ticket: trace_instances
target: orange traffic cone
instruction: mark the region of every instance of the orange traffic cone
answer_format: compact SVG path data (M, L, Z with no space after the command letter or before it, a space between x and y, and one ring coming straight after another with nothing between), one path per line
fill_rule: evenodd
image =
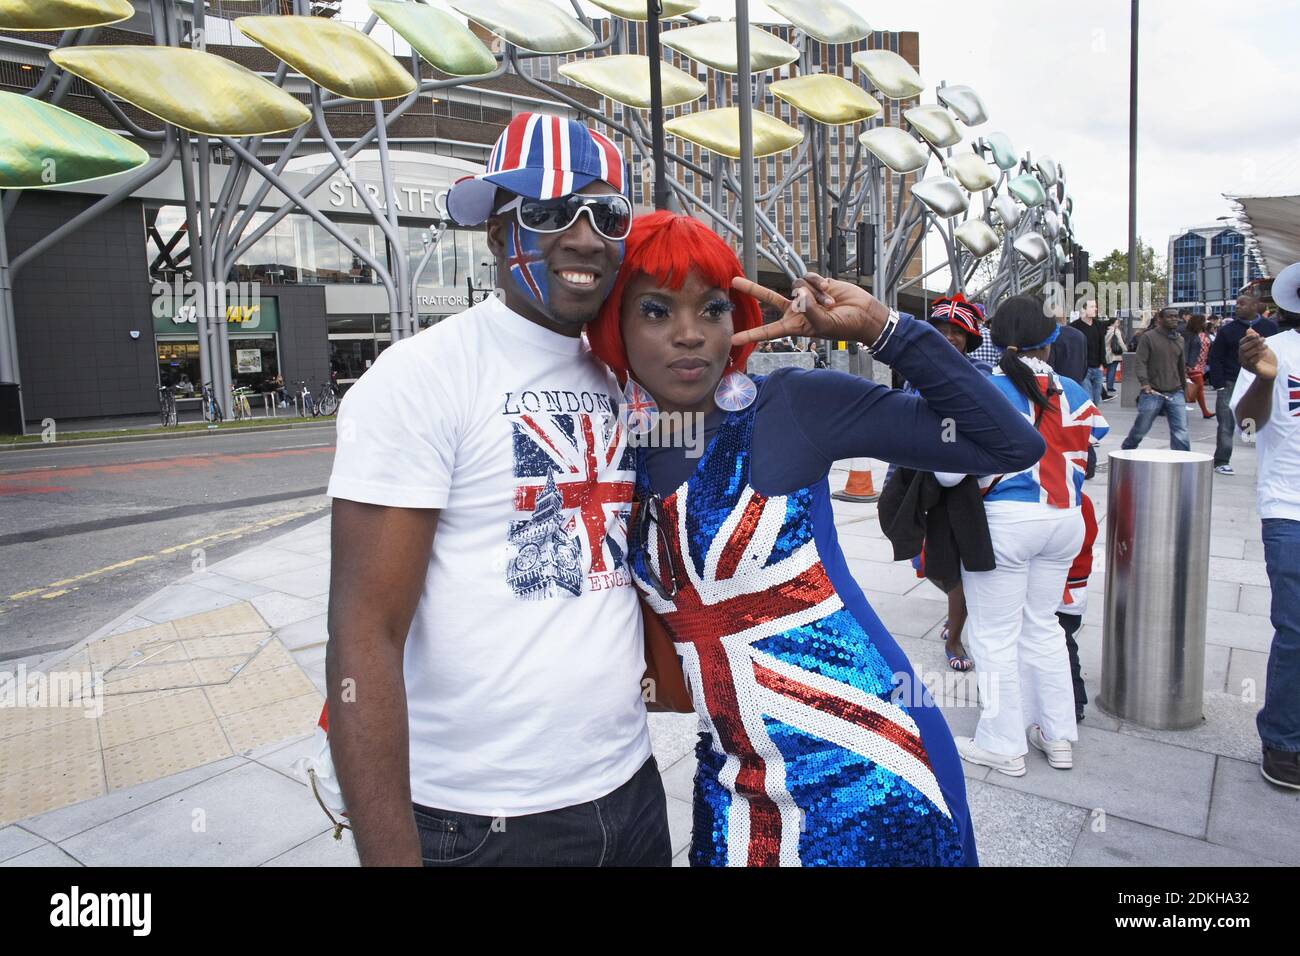
M859 458L853 460L845 487L842 491L832 492L832 497L839 500L860 503L866 503L875 502L881 495L874 489L870 459Z

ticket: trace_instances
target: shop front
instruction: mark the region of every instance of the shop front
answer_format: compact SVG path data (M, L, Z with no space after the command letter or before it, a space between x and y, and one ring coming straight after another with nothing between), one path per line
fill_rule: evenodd
M328 311L327 322L331 372L340 391L344 391L359 378L391 343L390 318L387 312L335 312L334 308L353 308L357 305L339 305L339 296L332 293L326 297ZM469 292L464 286L459 290L448 287L423 287L415 300L419 315L419 329L425 329L441 321L449 315L469 308ZM371 308L383 308L387 297L377 289L364 300ZM360 299L354 293L350 299Z
M256 393L273 391L272 383L281 373L278 302L275 297L261 297L256 304L230 307L227 312L229 347L228 359L235 388L247 388ZM197 318L192 306L183 306L176 311L155 308L154 328L158 367L158 384L174 387L181 395L197 394L204 383L200 372Z

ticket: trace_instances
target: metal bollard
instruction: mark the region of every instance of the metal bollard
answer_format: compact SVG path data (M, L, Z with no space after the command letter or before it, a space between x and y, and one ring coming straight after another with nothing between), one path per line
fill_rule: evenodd
M1110 453L1107 522L1107 551L1100 707L1112 715L1153 729L1184 729L1199 725L1203 719L1204 666L1213 471L1211 455L1159 449L1137 449Z

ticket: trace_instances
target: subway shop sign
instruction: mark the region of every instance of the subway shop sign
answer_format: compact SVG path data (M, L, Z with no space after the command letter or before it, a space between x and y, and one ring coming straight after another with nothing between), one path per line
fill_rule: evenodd
M278 332L278 303L275 297L259 297L248 304L229 305L226 310L226 320L230 331L261 332ZM197 331L197 308L192 302L183 304L179 308L173 309L156 299L153 312L154 320L154 332L160 333L193 332Z

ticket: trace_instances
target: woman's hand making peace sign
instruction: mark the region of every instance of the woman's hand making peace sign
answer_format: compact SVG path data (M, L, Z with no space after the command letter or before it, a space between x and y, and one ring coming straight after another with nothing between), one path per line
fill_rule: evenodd
M784 314L780 320L735 333L731 344L738 345L790 336L809 336L832 340L851 340L870 345L877 341L889 317L889 309L865 290L853 284L808 273L793 284L793 300L743 277L732 279L732 288L782 309Z

